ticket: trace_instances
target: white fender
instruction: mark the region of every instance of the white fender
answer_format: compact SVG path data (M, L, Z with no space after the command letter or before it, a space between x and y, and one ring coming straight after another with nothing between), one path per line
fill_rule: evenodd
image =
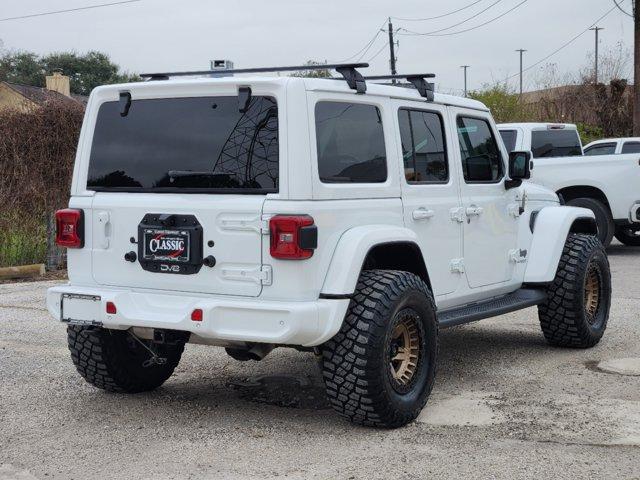
M567 238L573 224L580 219L591 219L595 221L595 215L591 210L583 208L560 206L551 206L541 209L536 218L533 237L524 278L524 283L544 283L551 282L555 277L560 258Z
M364 261L370 249L377 245L388 243L407 242L418 244L417 235L411 230L400 226L386 225L366 225L352 228L346 231L339 240L335 250L320 295L346 295L354 292Z

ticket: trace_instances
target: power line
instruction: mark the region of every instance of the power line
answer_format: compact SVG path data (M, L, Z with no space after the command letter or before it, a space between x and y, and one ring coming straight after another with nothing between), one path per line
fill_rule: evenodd
M612 12L618 7L614 6L603 15L578 34L548 55L537 62L529 66L522 71L524 72L529 71L547 60L571 44L587 32L598 23L608 16ZM510 76L506 78L507 81L519 75L520 74L516 74Z
M485 0L477 0L461 8L441 15L431 17L423 18L412 18L390 17L393 19L401 21L425 21L443 18L454 14L467 9Z
M389 42L386 42L372 57L366 60L367 64L368 63L370 62L380 55L386 48L389 44Z
M0 19L0 22L31 18L51 15L65 13L73 12L92 9L118 5L124 4L135 3L143 0L125 0L116 2L96 5L89 6L63 10L53 11L39 13L13 17L9 17Z
M504 0L496 0L496 1L484 9L477 13L463 20L448 27L433 31L424 33L414 32L410 30L404 29L407 32L414 35L431 35L451 29L463 24L475 18L485 12L499 3Z
M454 32L434 34L433 33L415 34L412 35L425 35L438 37L455 35L472 31L487 25L494 22L510 13L518 8L529 0L524 0L505 12L494 18L478 25L462 30ZM413 34L407 33L397 33L400 35L411 35Z
M625 11L621 6L618 1L619 0L613 0L614 3L619 10L626 15L632 18L633 18L633 15Z
M353 55L345 59L334 62L337 63L343 63L351 60L361 54L360 59L365 55L372 46L377 39L381 32L383 32L382 28L385 26L386 20L382 23L382 25L377 29L376 33L370 41L361 49Z

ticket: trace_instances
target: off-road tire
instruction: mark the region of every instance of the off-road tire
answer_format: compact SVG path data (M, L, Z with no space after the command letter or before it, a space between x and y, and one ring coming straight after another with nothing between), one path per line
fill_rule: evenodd
M618 227L615 234L615 238L623 244L627 246L640 246L640 227L635 228L625 227Z
M179 362L184 348L184 343L180 342L175 345L153 344L147 340L141 340L161 357L167 359L163 365L154 364L144 367L142 363L153 356L126 331L105 329L96 327L68 326L67 331L69 348L73 362L77 370L86 381L94 386L111 392L134 393L153 390L163 384L172 374Z
M615 224L611 213L609 209L605 204L598 200L590 198L577 198L567 202L568 206L587 208L594 213L596 222L598 229L598 238L604 247L608 247L612 241L615 231Z
M555 278L547 290L548 300L539 306L539 320L545 337L551 345L563 347L588 348L595 346L600 340L606 330L611 302L611 280L609 263L603 245L594 235L570 234L566 241ZM597 277L597 286L593 287L593 274ZM592 302L597 288L597 303Z
M426 403L434 383L438 350L438 325L432 292L418 276L404 271L378 270L367 270L362 272L344 320L341 330L321 347L321 367L329 401L337 412L354 423L369 426L392 428L400 427L415 419ZM412 322L415 345L419 345L418 358L410 379L404 386L394 377L392 355L397 355L399 351L394 335L407 320Z

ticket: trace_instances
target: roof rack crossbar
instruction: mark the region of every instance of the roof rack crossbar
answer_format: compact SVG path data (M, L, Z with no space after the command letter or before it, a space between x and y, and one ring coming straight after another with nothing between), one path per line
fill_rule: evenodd
M368 67L369 63L347 63L343 64L329 64L275 67L269 67L223 70L186 71L176 72L144 73L139 76L153 80L167 80L171 77L222 74L263 73L314 70L324 70L333 69L343 76L349 87L359 93L365 93L366 89L366 83L364 77L355 69Z
M435 78L435 74L429 73L424 74L417 74L395 75L373 76L369 76L365 77L365 80L377 80L400 79L405 79L413 85L421 96L425 98L429 102L434 102L434 92L435 88L434 84L426 81L427 78Z

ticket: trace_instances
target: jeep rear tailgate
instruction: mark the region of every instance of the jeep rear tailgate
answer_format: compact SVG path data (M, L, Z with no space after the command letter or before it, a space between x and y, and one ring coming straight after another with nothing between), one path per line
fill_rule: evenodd
M92 275L97 284L159 290L247 296L258 296L270 279L269 270L262 265L263 233L262 210L267 194L277 192L279 175L278 112L274 97L256 95L243 98L234 95L204 97L136 99L125 92L119 102L107 101L100 105L96 121L87 175L87 189L95 191L90 215L86 215L92 232Z

